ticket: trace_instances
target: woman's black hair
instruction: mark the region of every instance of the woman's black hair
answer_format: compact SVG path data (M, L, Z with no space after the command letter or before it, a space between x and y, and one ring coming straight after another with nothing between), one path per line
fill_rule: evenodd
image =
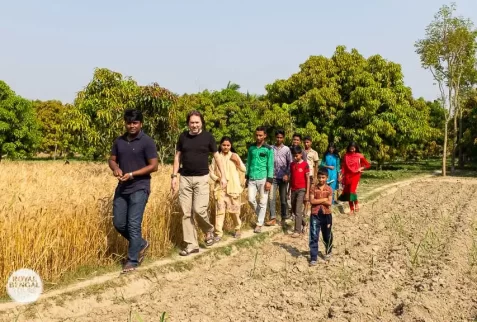
M329 150L330 148L334 148L333 154L339 158L339 154L337 149L334 143L332 142L330 142L325 153L325 157L328 154L330 154Z
M353 147L355 147L355 152L359 152L358 153L360 152L359 147L359 146L356 142L352 141L353 142L350 142L347 148L347 152L350 152L350 148Z
M231 146L231 147L230 151L234 153L236 153L235 149L234 149L232 140L231 138L227 136L223 136L221 140L220 141L219 147L218 148L218 152L222 152L221 144L225 141L226 141L230 142Z

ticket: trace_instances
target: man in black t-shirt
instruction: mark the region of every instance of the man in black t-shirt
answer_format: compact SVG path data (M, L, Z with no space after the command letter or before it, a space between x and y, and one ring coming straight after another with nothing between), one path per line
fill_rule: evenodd
M182 133L179 138L176 148L174 160L173 172L171 176L171 188L174 193L177 191L177 173L180 173L179 194L179 202L183 212L183 218L182 223L184 239L186 246L180 253L181 256L186 256L190 254L199 252L199 248L197 238L197 232L194 225L194 214L198 215L200 228L206 235L206 245L211 246L214 242L214 227L210 222L209 217L207 212L209 200L209 171L208 156L212 152L221 174L221 183L224 190L227 185L227 181L222 162L217 151L217 144L212 134L202 129L204 125L203 116L197 111L191 111L187 117L187 122L189 127L189 131Z
M115 193L113 203L113 224L116 229L129 243L127 259L123 267L123 273L133 271L142 261L149 243L143 239L141 230L143 215L148 199L150 191L150 173L157 171L158 167L158 157L155 143L151 138L142 132L143 116L139 110L125 110L124 119L127 132L114 141L109 161L109 165L114 175L119 181Z

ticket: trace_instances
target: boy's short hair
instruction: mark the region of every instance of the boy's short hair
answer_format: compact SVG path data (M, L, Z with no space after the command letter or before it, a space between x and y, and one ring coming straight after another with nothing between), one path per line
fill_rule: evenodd
M257 132L261 131L265 133L266 135L267 131L267 128L264 126L258 126L255 131Z
M328 172L326 168L322 167L321 166L318 170L317 175L323 175L328 176Z
M281 135L285 136L285 131L283 129L279 129L275 131L275 136Z
M312 142L312 140L311 136L307 136L309 135L305 136L303 139L304 141L308 141Z
M302 140L302 136L300 134L296 133L294 133L292 137L293 138L297 137L301 140L300 141Z
M292 148L291 146L291 151L292 155L301 154L302 154L302 148L299 146L293 146Z
M124 121L130 123L128 122L133 122L138 121L142 123L143 121L143 115L141 111L136 109L126 109L124 113Z

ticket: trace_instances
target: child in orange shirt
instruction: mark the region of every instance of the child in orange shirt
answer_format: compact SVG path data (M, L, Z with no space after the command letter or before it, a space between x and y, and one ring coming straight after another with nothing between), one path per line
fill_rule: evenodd
M328 260L331 255L333 238L332 233L332 214L331 209L333 193L332 188L326 184L328 175L328 171L324 168L320 168L317 175L317 180L316 184L312 186L310 193L310 201L312 209L310 219L310 237L309 241L310 253L310 266L315 266L317 263L319 235L321 230L325 246L324 258Z

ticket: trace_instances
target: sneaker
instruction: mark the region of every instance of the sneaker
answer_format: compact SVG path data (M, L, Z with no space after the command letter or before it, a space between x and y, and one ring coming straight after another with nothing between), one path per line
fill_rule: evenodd
M272 218L274 219L271 219L267 222L264 224L267 226L275 226L277 222L276 219L277 218Z
M310 261L309 266L316 266L317 265L317 261L315 259L314 261Z
M329 261L331 258L332 254L330 252L328 255L327 253L324 257L324 260Z

